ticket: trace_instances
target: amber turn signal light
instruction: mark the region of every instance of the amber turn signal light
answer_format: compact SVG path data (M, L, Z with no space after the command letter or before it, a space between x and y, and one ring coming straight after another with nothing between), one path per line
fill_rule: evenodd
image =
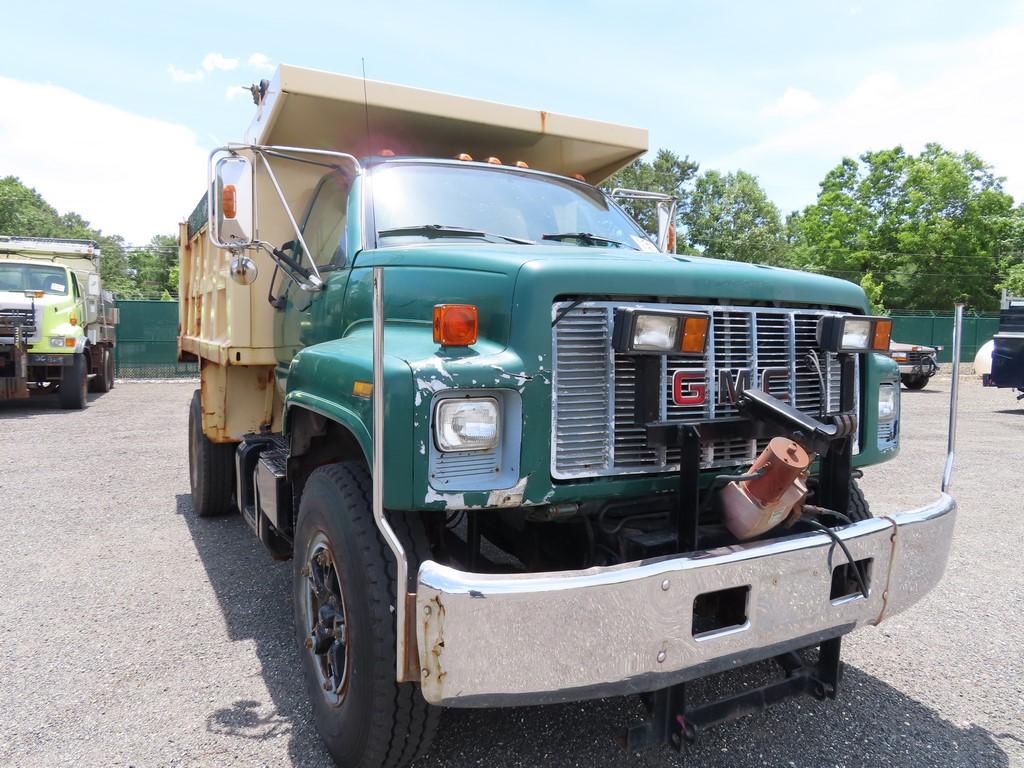
M684 317L683 330L679 351L690 354L702 354L705 348L709 321L708 316L694 315Z
M478 311L476 306L461 304L442 304L434 306L433 319L433 342L446 346L469 346L477 342L478 332Z
M235 219L237 211L236 199L237 195L236 185L231 184L223 186L222 193L222 214L225 219Z
M892 325L891 319L877 319L874 324L874 329L872 343L872 350L882 352L888 352L890 348L890 341Z

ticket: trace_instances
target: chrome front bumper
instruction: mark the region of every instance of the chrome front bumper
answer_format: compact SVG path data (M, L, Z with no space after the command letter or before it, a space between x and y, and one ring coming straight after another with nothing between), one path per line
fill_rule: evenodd
M872 558L868 595L831 599L831 571L846 560L841 550L824 534L806 534L695 553L688 556L577 571L541 574L501 575L466 573L428 560L419 567L415 619L422 692L427 701L448 706L467 707L545 703L642 692L693 679L842 635L861 625L874 624L914 604L938 582L945 568L955 519L956 502L945 493L933 503L905 513L866 520L836 530L857 560ZM704 593L749 585L745 624L694 638L691 621L695 597Z

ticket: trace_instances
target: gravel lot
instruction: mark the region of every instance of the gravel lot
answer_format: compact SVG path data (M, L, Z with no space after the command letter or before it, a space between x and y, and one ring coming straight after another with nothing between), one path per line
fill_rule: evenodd
M123 383L81 412L62 412L52 400L0 404L0 493L8 532L0 544L0 766L331 765L312 727L291 636L288 567L272 562L239 517L200 522L191 511L187 470L186 419L193 383ZM836 702L794 701L709 733L689 754L689 766L1024 766L1024 579L1021 568L1024 536L1020 478L1024 465L1024 411L1006 390L987 390L965 377L961 397L960 450L954 489L962 507L945 581L923 603L877 628L864 629L845 640L846 678ZM433 749L420 766L667 766L684 764L681 756L660 747L630 756L613 737L641 713L635 698L513 710L447 712ZM877 513L934 497L941 475L949 377L939 377L923 392L903 392L904 439L901 458L868 472L862 484Z

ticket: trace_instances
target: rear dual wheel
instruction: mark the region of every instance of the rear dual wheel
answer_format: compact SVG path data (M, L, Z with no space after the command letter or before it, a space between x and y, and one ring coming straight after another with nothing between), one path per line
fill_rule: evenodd
M234 477L234 465L235 443L213 443L203 432L200 390L195 390L189 410L189 457L190 483L193 507L198 517L210 517L227 514L233 510L232 497Z
M98 360L96 366L96 375L89 382L89 388L91 392L104 393L108 392L114 387L114 358L113 351L107 347L98 347L94 349L93 354L98 356Z

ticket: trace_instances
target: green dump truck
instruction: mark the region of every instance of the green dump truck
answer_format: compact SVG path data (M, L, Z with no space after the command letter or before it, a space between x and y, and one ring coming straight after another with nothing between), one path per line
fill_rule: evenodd
M34 394L57 393L61 407L78 410L87 406L87 392L108 392L114 385L114 353L117 310L109 293L102 290L99 273L100 251L95 242L85 240L0 236L0 400L26 398Z
M258 106L245 141L212 153L207 197L181 229L180 357L200 362L201 382L189 410L189 459L193 506L201 517L238 511L276 560L291 560L295 637L318 729L341 766L403 766L426 749L443 707L497 707L643 693L650 715L624 734L629 749L662 742L681 748L709 727L797 694L834 698L841 682L840 638L907 609L932 588L945 570L956 506L945 490L915 509L875 518L855 481L862 469L896 456L900 432L899 369L888 355L890 320L870 316L864 292L854 283L782 269L675 254L671 200L639 191L602 192L596 185L647 150L647 133L639 129L284 66L253 91ZM713 702L686 700L690 680L772 659L779 677ZM618 196L658 207L659 233L646 234L615 201Z

